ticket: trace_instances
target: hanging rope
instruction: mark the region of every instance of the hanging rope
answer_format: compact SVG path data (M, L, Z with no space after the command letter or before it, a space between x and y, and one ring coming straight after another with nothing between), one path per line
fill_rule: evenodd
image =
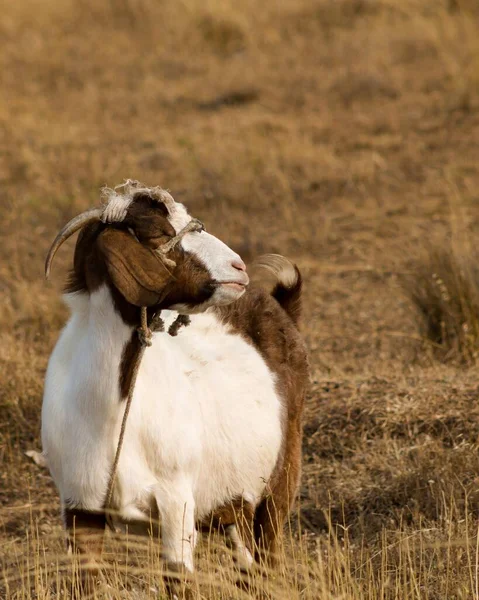
M114 526L112 516L112 498L114 486L128 418L139 368L146 348L152 345L152 332L164 332L164 323L161 317L161 310L153 316L149 325L148 322L147 307L141 307L141 323L136 331L140 342L140 349L133 358L133 368L123 417L115 456L111 471L106 495L104 505L104 510L106 514L106 521L112 531L114 531ZM169 335L176 336L180 327L189 325L191 319L186 315L179 315L170 327L168 331Z
M152 332L164 331L164 323L161 317L161 310L153 316L148 326L147 307L141 307L140 325L137 331L140 347L139 351L133 358L132 373L116 451L108 485L104 506L107 522L111 529L114 530L111 513L111 503L115 481L129 413L139 368L145 349L152 344ZM173 269L177 264L166 256L170 252L178 245L184 235L190 232L200 232L204 230L204 225L197 219L191 219L181 231L175 236L156 250L165 264ZM176 336L181 326L186 326L190 324L190 318L186 315L179 315L168 331L169 335Z

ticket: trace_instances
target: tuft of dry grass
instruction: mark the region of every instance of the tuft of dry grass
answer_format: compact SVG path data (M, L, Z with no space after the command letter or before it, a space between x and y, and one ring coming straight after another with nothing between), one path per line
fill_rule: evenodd
M471 254L461 254L447 242L444 246L431 247L424 251L422 256L413 265L413 273L404 279L404 285L420 315L422 331L426 339L432 343L431 348L442 360L454 359L470 363L476 361L479 351L479 258Z

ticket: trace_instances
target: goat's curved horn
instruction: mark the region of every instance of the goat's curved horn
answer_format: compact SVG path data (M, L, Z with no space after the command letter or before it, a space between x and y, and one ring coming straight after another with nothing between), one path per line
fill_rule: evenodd
M47 280L50 274L51 264L57 251L64 242L77 231L84 226L90 223L95 222L100 220L104 209L94 208L84 212L70 220L61 230L57 235L48 252L45 264L45 276Z

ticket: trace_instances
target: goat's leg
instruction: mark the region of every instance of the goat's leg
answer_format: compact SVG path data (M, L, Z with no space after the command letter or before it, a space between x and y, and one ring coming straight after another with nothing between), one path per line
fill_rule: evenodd
M254 508L252 501L248 499L248 495L242 495L236 497L218 508L202 523L203 530L209 531L211 528L220 530L225 534L227 543L233 550L233 558L237 567L243 571L248 571L253 562L254 542L253 526Z
M197 538L197 533L195 527L195 506L191 483L187 478L179 478L175 480L166 480L157 484L154 490L155 497L160 515L160 527L161 533L162 555L167 570L178 574L178 576L167 576L166 583L171 597L183 597L185 591L181 582L181 572L185 570L192 572L194 567L193 553Z
M225 533L228 541L233 548L234 554L233 558L237 567L242 571L247 572L251 567L253 562L254 542L253 524L254 512L254 505L243 496L233 501L231 505L233 522L225 527Z
M79 592L80 596L93 594L96 580L99 572L99 564L101 557L106 520L103 512L83 509L64 507L63 511L65 527L67 532L68 547L78 561L80 569L79 590L73 590L73 595Z
M284 522L293 507L299 483L301 468L301 424L298 419L289 421L283 460L272 477L269 486L268 495L259 503L254 516L254 533L256 548L256 559L259 561L263 560L272 567L276 563L284 532Z
M251 549L252 545L247 540L247 536L241 535L245 531L233 524L225 527L225 532L228 541L231 545L234 553L233 558L236 566L238 567L240 571L245 572L249 571L254 561Z

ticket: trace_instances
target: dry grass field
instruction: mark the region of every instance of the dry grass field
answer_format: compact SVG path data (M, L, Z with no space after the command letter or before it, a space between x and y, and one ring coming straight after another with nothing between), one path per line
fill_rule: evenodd
M38 448L43 379L48 357L68 313L60 301L61 285L72 256L72 242L59 252L52 284L43 280L43 259L54 234L68 218L98 202L100 186L116 184L129 177L166 188L248 261L262 252L279 252L297 261L305 280L303 332L310 352L312 375L305 416L304 469L299 503L277 572L253 575L248 592L236 585L227 548L204 539L194 588L199 599L255 598L308 600L479 599L479 374L479 271L475 241L479 225L479 4L474 0L134 0L19 0L3 5L0 16L0 594L1 600L66 599L73 575L64 552L57 495L49 475L24 454ZM146 540L121 540L122 554L97 592L98 599L163 598L157 546ZM109 540L106 553L114 551L115 540Z

